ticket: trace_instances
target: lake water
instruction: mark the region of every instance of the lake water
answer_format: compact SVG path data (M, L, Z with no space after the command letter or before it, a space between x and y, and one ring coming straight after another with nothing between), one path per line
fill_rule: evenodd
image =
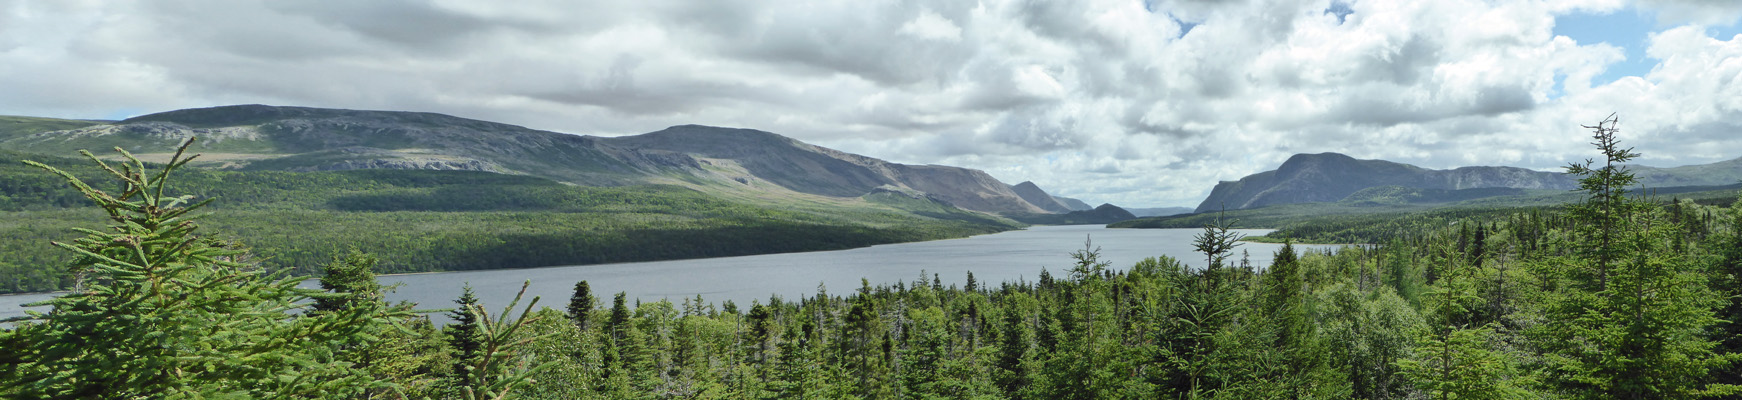
M413 301L423 308L450 308L466 283L493 314L500 311L528 279L531 283L526 297L541 296L540 306L564 309L577 281L586 280L603 306L609 306L613 293L626 292L629 299L647 302L669 299L676 303L699 294L711 304L731 300L745 310L754 299L766 303L771 296L793 299L816 294L820 283L832 294L845 294L860 287L862 277L877 285L916 281L923 276L928 283L935 274L946 285L963 285L970 270L983 286L1006 281L1035 281L1043 268L1060 279L1072 263L1070 253L1083 248L1085 238L1091 238L1113 270L1124 270L1143 258L1166 254L1197 268L1205 264L1201 256L1193 252L1191 240L1202 229L1108 229L1098 225L1046 226L959 239L884 245L845 250L651 262L382 276L382 284L402 284L388 299ZM1237 264L1244 249L1256 267L1267 266L1280 244L1244 243L1229 261ZM48 299L53 294L0 295L0 318L23 315L22 304ZM1298 249L1330 249L1336 246L1302 245ZM1240 230L1249 235L1262 235L1266 230Z

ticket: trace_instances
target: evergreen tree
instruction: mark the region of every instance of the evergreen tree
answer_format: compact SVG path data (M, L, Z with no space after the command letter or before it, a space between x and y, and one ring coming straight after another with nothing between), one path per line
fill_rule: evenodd
M573 294L567 309L569 317L578 328L583 331L590 330L590 322L591 314L595 306L596 301L592 295L588 282L583 280L576 283Z
M1195 236L1193 244L1195 250L1205 255L1206 259L1206 264L1203 274L1204 278L1209 280L1211 287L1219 286L1225 275L1222 270L1226 260L1235 248L1241 245L1240 240L1244 238L1243 234L1232 231L1233 221L1224 221L1219 214L1213 223L1205 224L1203 232Z
M448 314L453 322L443 328L452 354L452 378L457 382L468 382L472 380L471 366L475 364L483 349L479 320L474 310L480 305L470 285L466 284L463 288L461 296L455 300L457 307Z
M1547 299L1545 307L1546 321L1535 332L1546 353L1547 379L1560 390L1581 398L1641 399L1686 398L1735 391L1733 386L1706 384L1710 370L1731 363L1735 356L1714 354L1714 342L1705 335L1706 329L1720 322L1711 311L1722 301L1709 291L1685 255L1669 248L1672 237L1682 229L1661 218L1652 204L1628 198L1626 188L1637 181L1632 173L1620 165L1638 155L1617 141L1614 116L1592 126L1594 143L1604 157L1600 167L1591 161L1567 167L1568 173L1580 176L1581 189L1588 195L1586 202L1571 208L1570 216L1577 224L1576 252L1569 257L1552 258L1538 267L1544 275L1563 279L1567 284Z
M313 309L317 312L342 310L362 306L384 305L384 288L376 281L373 269L380 261L373 256L353 248L346 256L335 259L324 267L324 274L319 280L321 288L332 294L316 298Z
M626 304L626 292L618 292L614 297L612 306L606 328L609 335L614 342L623 340L625 333L624 331L628 328L631 312Z
M28 312L34 321L0 335L9 365L0 378L0 395L12 398L251 398L346 397L386 384L336 358L333 343L351 343L380 322L378 315L354 310L307 313L309 300L320 292L296 287L303 279L265 272L241 261L250 257L237 245L197 236L193 213L212 200L193 202L193 196L171 196L169 186L170 176L195 158L184 154L194 140L188 139L155 173L128 152L116 149L126 161L115 167L86 152L82 153L119 181L118 193L97 189L69 173L36 162L25 162L56 174L103 210L113 224L101 230L79 229L86 236L71 243L53 243L79 256L70 269L82 279L82 288L42 303L54 306L47 314Z
M377 317L384 322L371 327L348 342L337 343L338 359L352 364L352 368L365 371L379 381L400 383L399 388L388 385L370 388L365 397L384 396L393 391L425 393L439 376L445 375L447 364L440 362L445 352L440 344L432 345L428 339L437 338L426 317L411 317L411 304L388 305L384 297L390 288L378 284L373 270L380 262L375 256L354 249L344 256L335 259L324 267L325 274L319 279L321 287L329 292L316 298L311 313L358 312Z
M1474 309L1482 302L1476 291L1479 269L1464 262L1464 256L1449 249L1439 249L1443 256L1436 261L1446 266L1442 277L1426 296L1428 305L1426 311L1427 327L1417 334L1414 358L1399 362L1404 374L1431 399L1504 399L1525 398L1526 394L1518 383L1516 365L1506 353L1494 349L1494 327L1490 325L1475 325Z

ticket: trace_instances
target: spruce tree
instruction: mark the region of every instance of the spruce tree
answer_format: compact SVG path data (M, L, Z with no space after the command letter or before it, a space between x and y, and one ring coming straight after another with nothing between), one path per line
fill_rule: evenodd
M1571 208L1570 216L1576 223L1576 252L1569 256L1551 259L1537 266L1540 273L1566 282L1544 302L1545 322L1534 331L1545 352L1548 381L1564 392L1580 398L1602 399L1691 398L1735 391L1736 387L1708 384L1708 375L1713 369L1734 362L1734 356L1713 353L1714 342L1705 334L1708 328L1720 322L1712 312L1723 300L1710 291L1686 254L1671 250L1671 242L1682 228L1664 218L1653 204L1628 197L1627 188L1638 180L1621 164L1639 155L1619 145L1613 116L1592 127L1594 144L1604 156L1600 165L1595 160L1568 166L1568 173L1580 176L1580 188L1588 195L1585 202Z
M580 330L585 331L589 330L591 314L595 306L596 301L592 295L587 281L583 280L576 283L573 294L567 309L568 315L574 323ZM700 300L698 296L697 303L697 307L699 307Z
M1517 368L1509 355L1495 349L1494 324L1477 325L1475 311L1482 301L1476 290L1480 269L1465 262L1465 256L1449 248L1441 248L1436 262L1444 265L1442 277L1425 296L1427 325L1417 332L1413 358L1398 362L1403 374L1431 399L1525 399L1527 394L1520 386Z
M382 286L376 281L373 269L380 261L373 256L353 248L347 255L335 259L323 268L324 275L319 279L320 287L332 294L316 298L313 308L316 312L333 311L361 306L371 306L381 304L385 301Z
M470 368L480 356L483 347L479 320L474 310L480 305L470 285L466 284L462 289L462 294L455 302L457 306L449 315L453 322L443 328L450 348L453 352L453 379L458 382L467 382L471 380L473 373Z
M366 371L378 380L408 384L397 387L384 386L371 388L365 396L382 396L394 391L423 392L427 382L443 372L448 364L435 365L442 350L441 346L430 346L412 324L429 325L427 318L411 316L411 304L389 305L385 299L386 292L391 289L378 283L373 270L380 260L369 254L353 249L345 255L337 257L323 268L324 274L319 280L321 287L329 292L315 298L312 313L357 312L375 316L384 322L373 326L350 341L336 344L339 351L337 359L351 363L353 368Z
M614 342L620 341L624 339L625 332L628 328L631 312L626 304L626 292L619 292L614 296L612 309L611 309L606 329Z
M336 343L350 343L381 322L375 314L354 310L308 313L309 299L320 296L318 291L296 287L304 279L266 271L238 260L250 259L240 245L198 236L194 212L212 201L171 194L170 177L196 157L184 155L194 139L186 140L164 166L149 166L124 150L116 149L126 161L114 166L86 152L80 152L117 180L118 191L101 190L64 171L35 162L24 162L59 175L102 210L113 224L101 229L77 229L86 235L71 243L52 243L79 256L71 271L84 279L82 288L41 303L54 306L49 313L28 312L31 322L3 335L9 366L0 377L0 395L15 398L245 398L349 397L386 384L336 358Z
M1233 221L1225 221L1219 213L1214 222L1205 224L1204 231L1194 237L1193 245L1195 250L1205 255L1206 261L1203 276L1209 283L1209 287L1213 289L1221 284L1225 277L1222 269L1225 265L1225 261L1236 247L1241 245L1240 241L1245 236L1232 230Z

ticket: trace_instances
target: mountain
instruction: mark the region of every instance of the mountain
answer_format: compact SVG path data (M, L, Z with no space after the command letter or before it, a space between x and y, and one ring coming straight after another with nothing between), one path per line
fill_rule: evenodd
M1048 194L1031 181L1024 181L1012 187L1012 190L1024 200L1046 211L1058 213L1064 213L1073 211L1073 209L1059 201L1055 197Z
M1221 181L1193 212L1257 208L1271 205L1316 202L1346 202L1354 204L1439 203L1518 194L1527 189L1571 190L1577 187L1577 181L1566 174L1511 167L1476 166L1444 170L1426 169L1411 165L1381 160L1360 160L1337 153L1295 154L1275 170L1253 174L1234 182ZM1667 168L1632 165L1626 166L1639 176L1641 185L1650 188L1730 185L1742 180L1742 158L1717 163Z
M1182 214L1186 214L1194 212L1193 208L1183 207L1163 207L1161 208L1128 208L1127 210L1138 217L1145 217L1168 216Z
M685 125L640 135L603 139L607 143L629 149L674 157L690 157L707 166L710 173L726 176L741 184L762 181L796 192L835 197L857 197L886 185L917 190L964 209L997 213L1014 212L1039 212L1044 210L1025 200L1008 186L980 170L936 165L904 165L812 145L771 133L755 130Z
M1381 186L1394 186L1425 189L1455 190L1476 188L1569 189L1576 187L1577 182L1564 174L1509 167L1466 167L1449 170L1432 170L1406 164L1380 160L1360 160L1337 153L1298 154L1291 157L1277 169L1254 174L1233 182L1224 181L1217 184L1209 196L1193 211L1199 213L1227 209L1246 209L1278 204L1317 202L1335 202L1364 189Z
M1660 168L1645 166L1633 166L1629 167L1646 187L1663 188L1685 186L1719 186L1732 185L1742 181L1742 158L1707 164L1693 165L1669 168Z
M1093 209L1076 211L1063 214L1006 214L1006 216L1019 222L1042 225L1071 225L1094 224L1109 224L1138 218L1130 212L1111 204L1103 204Z
M1054 199L1068 208L1073 211L1081 211L1092 210L1094 207L1088 205L1087 203L1077 199L1058 196L1053 196Z
M683 125L641 135L614 137L572 135L432 113L351 110L255 105L239 105L162 112L113 122L0 117L0 149L63 156L81 149L125 148L148 161L167 159L165 151L189 136L197 136L204 167L228 169L306 171L369 169L471 170L537 176L584 186L621 186L653 183L681 185L763 199L810 195L854 200L884 186L915 190L959 208L992 213L1036 213L1069 211L1055 201L1032 203L1008 185L979 170L945 166L900 164L812 145L772 133L755 130Z

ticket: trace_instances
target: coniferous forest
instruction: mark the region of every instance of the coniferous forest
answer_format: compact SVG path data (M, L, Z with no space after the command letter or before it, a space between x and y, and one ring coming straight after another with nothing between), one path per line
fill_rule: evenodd
M1445 224L1414 224L1393 239L1327 253L1280 251L1270 267L1258 270L1236 260L1240 237L1227 221L1208 224L1195 243L1201 259L1152 258L1129 266L1110 266L1089 246L1074 254L1073 268L1032 282L977 282L945 287L936 276L853 288L823 288L804 298L716 304L701 298L629 304L623 294L577 281L572 299L523 299L512 304L480 304L468 293L458 295L450 324L439 328L411 309L446 305L387 304L372 271L387 261L358 251L336 256L323 270L322 290L297 289L287 270L268 273L239 244L204 236L189 213L205 205L179 196L173 183L186 159L148 170L143 162L105 167L102 185L62 173L112 221L56 246L74 255L72 274L82 288L50 301L53 308L0 333L0 398L600 398L799 398L1538 399L1641 399L1738 398L1742 366L1742 286L1742 208L1660 201L1628 192L1635 179L1620 165L1637 155L1615 138L1611 120L1592 134L1600 156L1568 168L1580 181L1584 201L1563 208L1484 214Z

